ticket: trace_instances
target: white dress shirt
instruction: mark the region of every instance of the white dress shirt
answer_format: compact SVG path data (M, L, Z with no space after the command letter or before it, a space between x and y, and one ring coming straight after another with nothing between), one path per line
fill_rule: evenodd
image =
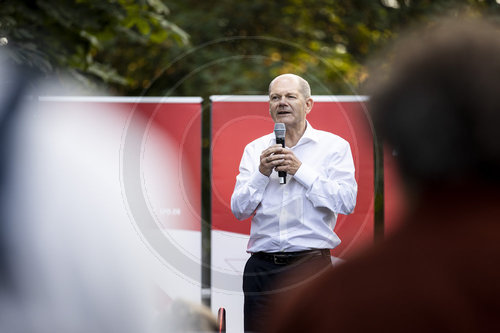
M231 198L231 209L236 218L243 220L253 215L247 252L289 252L313 249L331 249L340 244L340 240L334 231L338 213L349 214L353 211L356 202L357 188L354 165L349 143L338 136L328 132L317 130L307 123L306 131L294 147L288 147L302 163L295 175L287 175L286 184L280 184L277 172L273 171L268 178L259 171L260 156L263 150L276 143L274 132L255 140L246 146L241 161L234 191Z

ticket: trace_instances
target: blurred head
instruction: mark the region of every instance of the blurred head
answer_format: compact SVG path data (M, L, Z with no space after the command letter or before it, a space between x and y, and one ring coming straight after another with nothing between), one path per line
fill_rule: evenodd
M306 115L312 110L313 101L310 96L310 87L306 80L294 74L283 74L272 80L269 86L270 110L271 117L275 122L284 123L287 127L298 127L305 126Z
M416 185L421 189L449 186L455 187L472 183L500 184L500 94L500 34L498 28L483 22L464 20L456 21L446 20L439 25L414 32L398 43L391 56L393 61L387 66L378 65L378 69L371 73L370 107L377 133L396 150L402 174L409 184Z
M13 67L6 74L5 66L0 66L0 144L0 315L0 332L146 332L151 323L153 306L149 293L150 280L134 245L135 229L130 228L116 171L119 167L115 152L123 129L117 122L117 112L106 107L89 109L85 105L74 107L39 102L36 97L52 90L53 82L40 83L44 88L30 89L31 77Z

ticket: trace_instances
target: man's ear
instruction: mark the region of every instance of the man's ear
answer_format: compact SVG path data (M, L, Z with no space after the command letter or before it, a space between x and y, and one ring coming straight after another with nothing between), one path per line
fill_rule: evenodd
M306 101L306 114L308 114L312 109L314 102L312 98L308 98Z

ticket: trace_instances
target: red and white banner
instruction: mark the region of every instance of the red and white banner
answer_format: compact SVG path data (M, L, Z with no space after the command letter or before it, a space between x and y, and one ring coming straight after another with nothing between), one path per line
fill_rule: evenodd
M113 210L121 224L123 233L128 234L136 253L140 253L142 260L150 272L149 276L163 292L159 298L166 301L170 299L181 298L199 302L201 293L201 103L201 97L46 97L39 98L41 108L40 117L45 117L52 122L65 121L69 132L74 128L83 131L78 140L83 143L72 148L76 156L82 156L81 173L107 167L110 182L115 182L120 191L105 193L110 202L103 202L103 207L109 204L109 211ZM105 152L106 161L84 159L85 154L79 152L84 147L94 147ZM92 218L92 211L87 214Z

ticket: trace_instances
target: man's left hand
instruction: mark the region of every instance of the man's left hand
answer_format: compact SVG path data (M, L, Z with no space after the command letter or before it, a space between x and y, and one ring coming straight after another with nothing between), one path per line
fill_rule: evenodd
M294 175L302 164L301 162L295 155L292 151L286 148L282 148L280 154L284 154L284 159L283 163L275 167L275 171L284 171L288 173L286 174Z

